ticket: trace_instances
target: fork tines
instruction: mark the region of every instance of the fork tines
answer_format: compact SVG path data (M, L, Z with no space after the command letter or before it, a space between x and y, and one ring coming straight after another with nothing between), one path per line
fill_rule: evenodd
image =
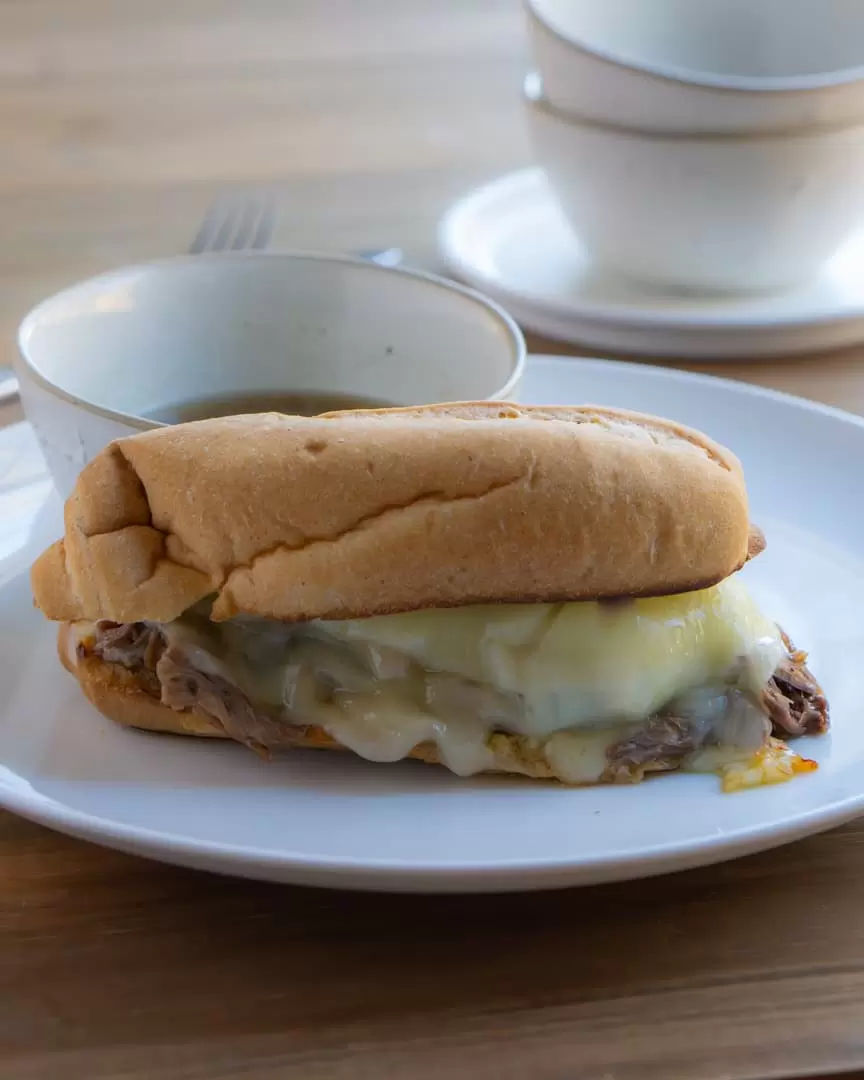
M269 246L275 231L278 216L276 202L268 194L236 194L223 196L209 208L198 232L189 249L191 254L222 251L264 250Z

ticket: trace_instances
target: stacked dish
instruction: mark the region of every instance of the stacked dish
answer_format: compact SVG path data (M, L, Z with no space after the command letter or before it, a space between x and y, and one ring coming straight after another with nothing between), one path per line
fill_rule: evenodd
M864 184L864 72L859 45L864 27L864 9L850 0L800 0L792 16L783 0L698 0L608 0L526 0L534 67L525 82L523 98L538 167L500 179L460 201L445 217L440 230L440 251L450 271L501 301L532 331L581 345L658 356L753 358L845 347L864 339Z
M795 7L795 18L784 17L782 0L756 5L718 0L689 4L676 0L620 0L600 5L583 0L526 0L538 75L526 80L525 97L538 158L566 215L595 260L619 273L671 288L742 291L785 289L811 276L839 247L864 214L864 137L864 77L858 44L864 29L864 9L845 0L810 0Z

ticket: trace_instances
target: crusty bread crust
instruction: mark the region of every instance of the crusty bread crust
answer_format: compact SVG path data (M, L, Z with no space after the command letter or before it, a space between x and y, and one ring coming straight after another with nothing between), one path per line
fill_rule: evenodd
M215 595L213 618L224 619L242 613L289 620L354 618L423 608L494 602L542 602L670 594L713 585L741 567L752 547L742 469L732 453L698 433L666 420L594 406L546 408L493 403L467 403L300 418L273 414L212 420L154 430L113 443L85 468L65 509L65 537L42 555L31 572L36 604L54 620L170 621L204 597Z
M75 631L67 624L62 624L58 636L58 653L65 668L77 678L86 697L103 716L123 726L152 732L226 739L226 735L216 722L203 715L190 710L178 711L164 705L143 685L133 673L120 665L107 663L92 655L77 655ZM495 758L497 767L489 772L516 774L537 779L555 779L555 774L541 754L527 756L519 750L519 738L502 734L496 737ZM285 748L320 749L352 752L318 726L312 725L294 729L286 727ZM443 765L436 745L423 742L406 755L411 759L435 765Z

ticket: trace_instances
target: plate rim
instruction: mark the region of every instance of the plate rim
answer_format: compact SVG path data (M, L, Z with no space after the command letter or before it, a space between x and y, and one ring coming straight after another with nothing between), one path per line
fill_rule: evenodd
M365 891L469 893L534 891L648 878L710 865L776 848L851 821L864 807L864 787L858 795L807 812L765 832L764 824L704 839L665 844L635 853L618 851L593 857L588 864L559 859L498 859L494 862L426 864L347 856L310 856L242 845L191 839L179 834L121 823L113 819L77 810L32 788L30 799L0 781L0 806L18 816L70 836L174 865L199 868L235 876Z

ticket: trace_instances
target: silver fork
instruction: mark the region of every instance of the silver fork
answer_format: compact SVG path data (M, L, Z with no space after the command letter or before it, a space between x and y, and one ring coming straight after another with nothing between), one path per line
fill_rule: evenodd
M190 254L196 255L208 252L266 250L269 246L275 233L279 218L277 202L266 193L238 193L220 197L209 208L188 250ZM398 266L402 261L403 253L398 247L356 252L358 257L385 266ZM0 367L0 406L12 403L19 397L18 382L10 369Z
M189 250L191 254L225 251L264 250L269 247L278 223L278 206L267 193L247 194L225 196L219 199L209 208ZM385 266L398 266L403 260L403 251L397 248L362 250L355 253L358 258Z
M273 237L278 221L278 211L275 201L266 194L236 194L220 198L209 208L189 249L189 253L195 255L209 252L263 250L268 247Z

